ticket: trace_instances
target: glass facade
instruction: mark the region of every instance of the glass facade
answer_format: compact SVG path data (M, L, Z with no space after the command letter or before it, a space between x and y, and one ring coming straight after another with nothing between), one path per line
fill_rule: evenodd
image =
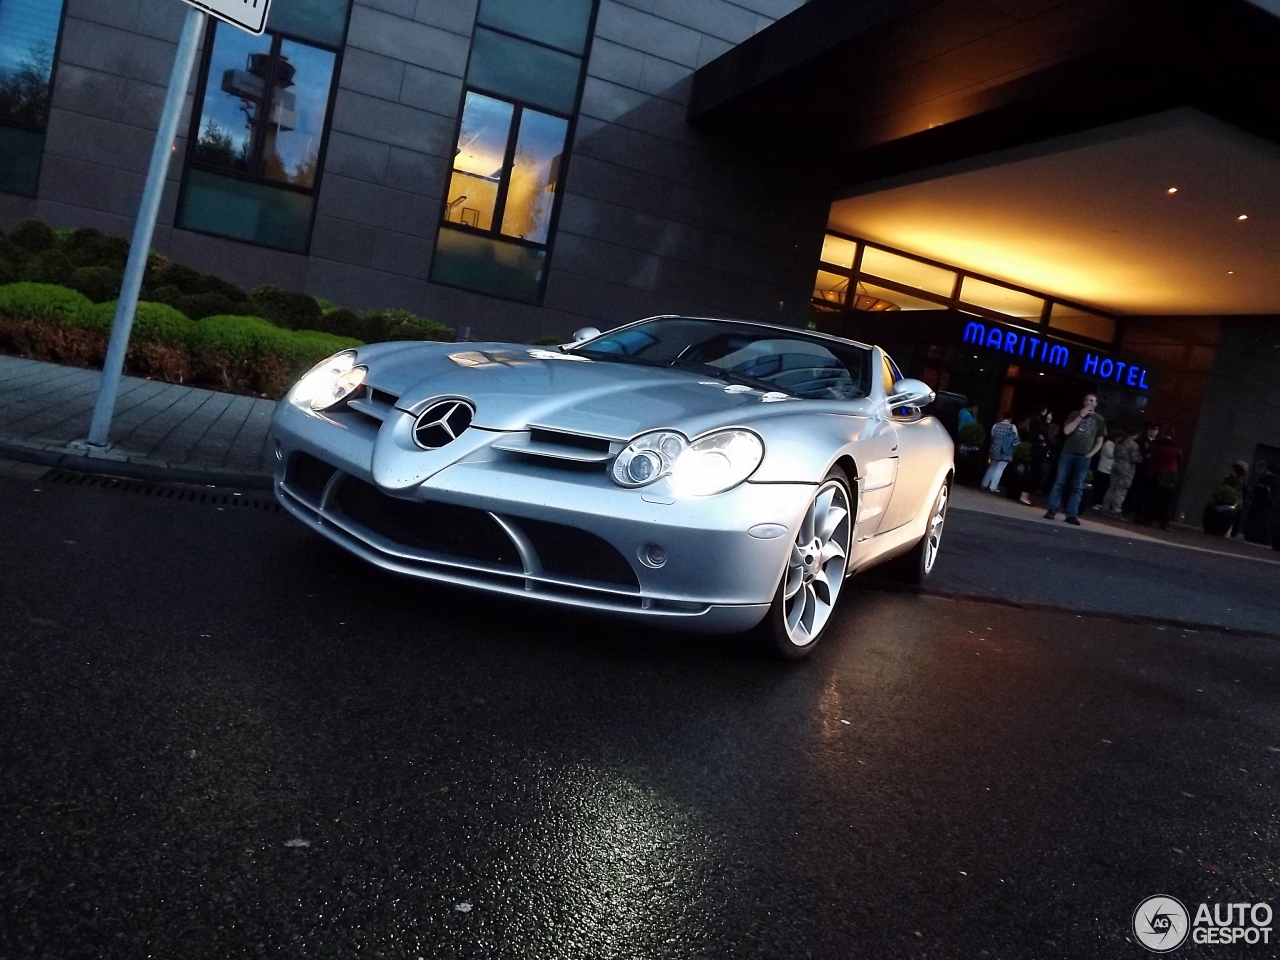
M252 242L296 253L307 253L340 50L351 0L281 0L272 6L267 33L260 37L211 21L189 152L189 161L178 213L178 226Z
M594 0L481 0L472 43L454 161L441 218L431 272L431 281L534 304L541 299L552 231L582 79Z
M0 0L0 191L30 196L36 195L53 88L54 68L63 11L63 0Z

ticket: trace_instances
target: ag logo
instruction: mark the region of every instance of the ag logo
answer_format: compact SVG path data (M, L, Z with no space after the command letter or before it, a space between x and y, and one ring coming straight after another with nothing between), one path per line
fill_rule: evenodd
M1161 895L1148 898L1140 903L1133 916L1132 924L1134 935L1138 943L1154 953L1166 953L1178 949L1186 941L1189 931L1189 915L1184 905L1175 898Z

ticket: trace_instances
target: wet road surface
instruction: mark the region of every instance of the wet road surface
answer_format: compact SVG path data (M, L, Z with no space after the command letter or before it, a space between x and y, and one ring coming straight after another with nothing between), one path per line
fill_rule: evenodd
M0 614L0 957L563 957L1104 958L1149 956L1126 938L1133 908L1156 892L1194 902L1280 899L1280 641L859 588L850 593L825 646L800 665L777 664L725 639L657 635L633 626L399 581L346 560L281 514L0 478ZM955 557L972 556L983 536L957 513ZM1270 956L1264 948L1189 947L1185 956Z

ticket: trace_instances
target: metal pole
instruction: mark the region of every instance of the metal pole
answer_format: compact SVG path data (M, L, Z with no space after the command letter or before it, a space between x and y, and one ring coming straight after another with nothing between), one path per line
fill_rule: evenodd
M165 183L174 140L205 17L204 11L188 6L156 138L134 232L88 437L88 445L106 447L131 330Z

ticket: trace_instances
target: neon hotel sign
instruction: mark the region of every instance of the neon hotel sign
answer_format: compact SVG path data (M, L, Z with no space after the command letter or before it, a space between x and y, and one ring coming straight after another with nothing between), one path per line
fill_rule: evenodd
M1142 390L1149 390L1147 368L1121 361L1077 347L1073 347L995 325L985 325L976 321L968 321L963 329L963 341L972 345L998 351L1005 354L1073 371L1103 381Z

